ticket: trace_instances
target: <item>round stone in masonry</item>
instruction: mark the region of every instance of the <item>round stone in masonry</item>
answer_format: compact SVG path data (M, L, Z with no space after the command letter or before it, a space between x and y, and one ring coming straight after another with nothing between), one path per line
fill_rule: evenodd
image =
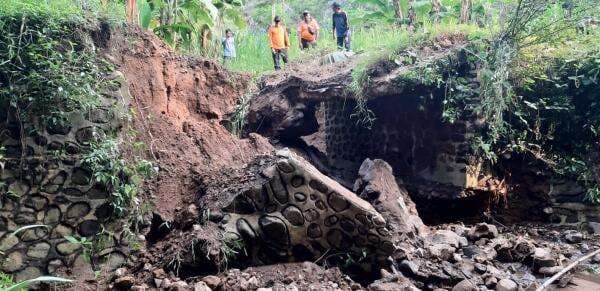
M293 226L302 226L304 223L304 216L301 211L298 207L291 205L282 210L282 213L283 217L287 219Z
M301 192L298 192L294 194L294 197L296 201L301 202L305 202L307 198L306 194L305 194Z
M315 201L315 206L320 210L326 210L327 208L327 207L324 201L319 199L320 200Z
M314 239L319 238L322 236L322 232L321 228L318 224L314 223L313 223L309 225L307 229L307 236L310 238Z
M312 180L309 182L309 186L313 189L317 190L323 193L327 193L328 191L328 190L327 186L320 181L318 180Z
M336 228L335 228L328 231L327 236L327 241L329 245L336 248L343 249L350 247L352 244L351 238L340 230Z
M51 247L50 243L44 242L40 242L32 245L28 248L27 252L27 256L33 258L40 259L45 258L48 254Z
M79 244L72 243L67 241L63 241L63 242L57 244L56 249L59 254L66 256L70 255L78 251L81 247Z
M391 235L389 230L387 228L381 227L379 228L377 228L377 232L381 235L386 237Z
M265 240L270 243L280 246L289 246L289 234L286 226L282 219L275 216L265 215L260 217L258 222L262 233L263 233Z
M295 171L295 169L289 162L282 160L280 161L278 161L277 164L278 169L285 173L291 173Z
M82 186L89 185L91 178L92 173L88 170L83 168L77 168L73 169L73 171L71 175L71 183Z
M320 216L319 212L317 210L310 208L312 209L309 209L305 210L304 215L305 219L310 222L316 221Z
M346 217L343 217L340 221L340 225L343 230L347 232L351 233L354 231L355 227L355 222L352 220Z
M45 208L48 203L48 199L42 196L36 195L32 196L25 202L25 204L26 206L31 207L36 210L41 210Z
M338 221L339 220L337 216L335 215L331 215L327 217L326 218L324 222L325 226L329 226L328 227L335 225Z
M236 220L236 228L241 237L245 240L243 241L250 243L255 241L257 237L255 231L247 220L243 218Z
M305 179L304 181L304 177L297 175L293 177L292 177L290 182L293 187L297 188L303 185L304 185Z
M97 221L93 220L86 220L81 223L80 223L78 228L79 232L79 234L86 237L96 235L100 230L100 225Z
M2 271L4 272L11 273L20 270L25 267L25 264L23 256L20 251L14 251L6 256L1 266Z
M41 271L36 267L31 266L27 267L23 270L19 272L14 276L14 280L18 282L19 282L40 277L41 275Z
M74 218L82 218L86 216L91 210L91 209L90 205L84 202L78 202L70 205L67 210L67 218L71 219Z
M340 194L336 192L333 192L329 194L328 199L328 203L331 208L335 211L337 212L341 212L349 208L349 202Z

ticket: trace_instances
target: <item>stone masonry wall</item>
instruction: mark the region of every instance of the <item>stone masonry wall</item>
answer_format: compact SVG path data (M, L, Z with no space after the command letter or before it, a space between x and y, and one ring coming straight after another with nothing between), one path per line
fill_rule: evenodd
M90 263L84 258L82 246L67 241L66 236L95 238L94 253L111 269L124 264L127 241L122 231L120 222L107 222L112 212L108 202L110 194L92 179L92 173L81 164L81 157L93 137L101 137L118 129L128 94L122 74L117 72L109 77L120 82L121 86L115 85L107 94L102 106L90 112L68 112L70 119L66 124L40 127L38 122L23 125L23 132L12 114L5 111L7 107L0 108L0 130L0 145L5 148L4 168L1 173L0 193L0 271L14 275L16 281L37 277L42 274L52 274L62 267L74 267L79 270L90 270ZM29 225L44 225L17 232L15 230Z
M400 176L448 186L453 186L458 190L453 193L428 193L425 195L463 195L459 189L477 187L480 166L467 160L470 150L470 140L472 135L470 123L466 121L458 121L453 124L441 122L441 104L412 96L384 96L368 102L376 118L371 129L357 123L357 119L353 117L355 103L349 100L327 102L325 123L327 150L333 165L351 162L359 163L366 158L378 158L386 160L394 168L394 172Z

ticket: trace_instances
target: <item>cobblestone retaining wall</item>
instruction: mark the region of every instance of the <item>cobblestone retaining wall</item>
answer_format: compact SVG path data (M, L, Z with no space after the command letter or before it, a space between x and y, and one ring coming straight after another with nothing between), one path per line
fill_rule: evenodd
M108 201L110 194L92 179L92 173L82 165L81 156L89 147L91 139L96 136L101 138L108 133L113 133L121 127L120 120L129 96L121 73L117 72L110 77L119 82L121 86L116 85L107 93L102 106L89 112L69 112L69 121L63 125L39 126L39 122L24 125L22 131L13 114L0 111L1 128L0 145L5 148L4 168L1 175L0 220L0 271L14 275L17 281L36 277L42 274L52 274L63 266L90 269L88 261L83 255L84 250L80 244L68 242L66 236L95 238L94 254L110 268L117 268L125 262L127 239L122 236L122 223L115 221L108 223L111 211ZM16 232L20 228L32 225L43 225Z

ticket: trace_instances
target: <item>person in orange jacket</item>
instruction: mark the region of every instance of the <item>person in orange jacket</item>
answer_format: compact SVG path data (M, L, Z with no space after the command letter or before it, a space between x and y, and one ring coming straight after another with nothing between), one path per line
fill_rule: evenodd
M298 26L298 30L299 44L301 49L305 49L312 48L316 47L317 40L319 35L319 30L320 28L316 20L312 17L308 11L304 11L302 14L303 18L301 22L300 22Z
M281 70L281 60L286 64L288 63L288 56L287 52L290 46L288 34L285 26L281 23L281 19L278 15L274 19L274 23L270 27L268 31L268 36L273 58L275 70Z

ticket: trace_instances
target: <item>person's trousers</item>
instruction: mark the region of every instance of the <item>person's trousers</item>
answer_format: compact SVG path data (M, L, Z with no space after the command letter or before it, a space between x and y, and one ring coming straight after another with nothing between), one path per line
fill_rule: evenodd
M339 37L338 35L337 40L337 45L339 49L344 49L344 48L348 51L352 50L351 49L349 38L345 36Z
M281 68L281 61L283 61L286 65L288 62L288 58L287 49L275 49L272 54L274 65L275 70L280 70Z
M316 46L316 41L309 41L305 39L301 39L301 49L306 50L304 49L315 48Z

